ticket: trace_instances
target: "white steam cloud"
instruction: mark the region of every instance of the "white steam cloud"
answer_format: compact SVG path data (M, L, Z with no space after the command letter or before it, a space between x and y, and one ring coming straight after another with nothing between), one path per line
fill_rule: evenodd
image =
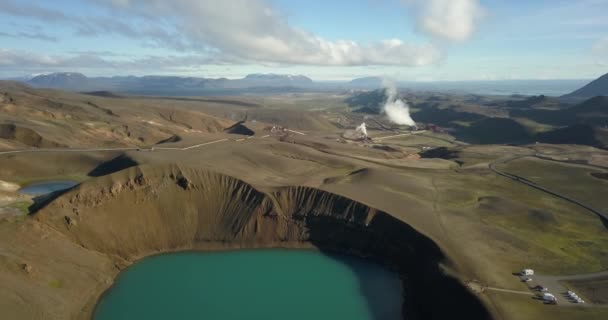
M362 124L357 127L356 128L355 130L360 133L364 135L366 138L368 135L368 133L366 128L366 124L364 121Z
M410 108L406 101L398 98L398 92L395 83L389 80L385 79L383 81L383 85L385 88L386 97L386 101L383 109L390 121L396 124L401 125L405 125L413 127L416 127L416 122L411 118L410 113Z

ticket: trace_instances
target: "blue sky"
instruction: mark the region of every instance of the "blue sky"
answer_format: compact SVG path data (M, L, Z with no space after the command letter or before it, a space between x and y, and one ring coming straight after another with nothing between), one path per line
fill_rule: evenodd
M163 74L172 75L237 78L253 72L303 74L319 80L348 79L364 76L388 76L396 79L417 81L527 79L591 79L608 72L608 0L547 1L447 0L342 0L335 1L249 0L201 1L197 0L60 0L53 1L1 0L0 5L0 78L58 71L79 71L91 76Z

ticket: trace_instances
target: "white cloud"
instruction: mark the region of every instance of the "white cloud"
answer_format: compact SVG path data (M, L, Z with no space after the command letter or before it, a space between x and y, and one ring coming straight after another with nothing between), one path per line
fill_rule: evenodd
M171 30L165 30L162 37L156 39L161 43L174 47L177 47L167 41L167 35L179 35L181 39L171 39L183 49L215 54L227 58L232 61L287 64L346 66L351 65L391 65L414 66L428 65L438 62L442 56L440 50L431 44L414 44L395 39L384 40L373 43L364 44L349 40L341 40L331 41L291 25L283 15L263 0L227 0L221 1L169 0L97 0L97 2L110 6L118 16L135 16L151 25L163 25Z
M36 54L21 51L5 49L0 48L0 67L11 67L28 66L26 67L34 66L38 67L43 66L51 66L57 64L58 61L56 57L46 55Z
M158 56L149 56L136 58L125 56L123 57L113 56L120 59L107 59L105 53L85 52L76 52L75 54L53 55L43 54L20 50L4 49L0 47L0 72L27 72L31 73L38 72L61 71L71 70L78 71L91 71L96 74L99 70L118 72L148 73L152 65L156 73L171 72L176 72L180 73L188 70L199 69L201 66L209 64L220 65L222 61L216 61L211 58L200 55L180 55Z
M442 60L443 52L434 42L407 42L401 39L388 39L365 43L348 40L331 40L299 28L288 21L287 16L272 6L270 0L233 0L211 1L187 0L89 0L96 8L91 8L92 15L74 16L49 7L30 4L22 4L12 0L0 0L0 14L16 16L70 27L76 35L89 37L107 35L119 35L136 41L145 47L163 47L197 59L180 59L186 63L197 61L215 64L255 64L269 66L292 65L326 66L400 66L404 67L434 65ZM435 39L464 40L472 35L483 11L477 0L401 0L411 6L419 30ZM62 62L74 55L59 57L49 57ZM179 60L173 57L170 62Z
M607 66L608 64L608 36L605 37L600 39L595 42L592 48L592 54L594 57L596 61L596 63L602 66Z
M477 0L401 0L407 5L413 8L417 26L420 31L433 37L455 41L461 41L469 39L475 31L477 24L484 14L484 11Z
M19 31L21 32L13 33L8 33L0 31L0 37L4 37L22 39L31 39L40 40L44 41L57 42L57 38L53 36L48 35L42 32L32 32L34 33Z

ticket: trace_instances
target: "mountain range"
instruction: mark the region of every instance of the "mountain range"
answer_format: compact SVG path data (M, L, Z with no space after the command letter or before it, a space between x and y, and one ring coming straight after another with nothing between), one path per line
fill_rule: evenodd
M307 88L313 86L314 82L308 77L301 75L255 74L251 74L241 79L190 77L166 76L142 76L88 77L80 73L70 72L62 72L35 76L25 82L33 87L59 89L73 91L110 91L143 94L166 95L193 95L207 93L223 93L223 91L263 88L284 88Z
M372 90L384 87L382 77L364 77L346 81L323 82L315 81L304 75L270 74L250 74L240 79L171 76L140 76L88 77L78 72L60 72L29 77L12 78L38 88L49 88L73 91L110 91L137 94L164 95L206 95L251 93L260 92L284 92L342 90ZM600 95L608 95L608 73L591 82L587 80L522 80L476 81L396 82L397 87L423 91L454 92L487 95L508 95L512 94L533 95L547 95L559 98L559 102L576 103ZM528 101L523 104L533 104L543 101ZM570 92L577 87L581 89Z

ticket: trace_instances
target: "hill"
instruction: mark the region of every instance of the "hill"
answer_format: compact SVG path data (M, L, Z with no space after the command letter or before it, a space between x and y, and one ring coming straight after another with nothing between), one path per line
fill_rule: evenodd
M553 125L567 126L581 123L599 126L605 126L608 122L608 97L602 96L598 96L587 100L570 108L557 110L530 109L524 110L510 110L510 117L528 118L537 122Z
M595 116L604 117L608 116L608 96L596 96L585 101L567 110L582 117L586 117Z
M608 144L608 130L595 126L587 124L575 124L535 134L528 128L513 119L505 118L486 118L481 120L474 122L469 126L460 128L455 132L455 136L459 139L468 143L481 144L527 144L535 142L553 144L570 144L585 145L600 148L605 148Z
M560 108L559 100L555 98L548 97L544 95L540 95L538 96L534 96L520 100L510 100L505 102L504 105L509 108L517 108L522 109L533 108L531 109L540 108Z
M358 112L372 114L380 114L382 110L382 107L386 99L385 89L376 89L378 90L360 92L353 95L345 99L348 106L352 108L354 112Z
M587 145L602 148L608 146L608 137L605 136L600 128L585 124L577 124L574 125L539 134L535 137L538 142L556 144L572 144Z
M292 97L177 98L112 97L108 92L89 95L35 89L12 83L0 83L0 123L14 123L1 131L17 138L17 127L30 128L49 141L67 143L144 145L149 147L126 151L30 152L0 156L0 188L5 180L12 185L26 185L30 181L75 175L81 184L29 209L0 221L0 284L0 302L5 319L31 319L41 315L51 319L89 319L97 299L121 271L143 256L177 251L271 247L312 248L364 256L388 265L403 277L405 319L489 319L479 302L486 306L494 319L605 319L605 308L548 307L528 295L480 289L488 287L520 292L530 292L512 273L528 266L545 275L576 274L603 271L608 264L605 224L580 208L493 174L487 164L521 154L531 154L531 149L508 146L453 145L445 134L426 132L408 135L374 132L378 137L392 135L390 141L369 143L344 143L330 124L339 116L361 119L343 107L316 111ZM605 187L605 180L589 175L590 168L556 161L521 159L512 161L506 171L535 179L542 185L596 201L608 209L600 192L585 192ZM481 116L457 127L469 131L485 143L528 139L528 130L513 119ZM565 154L574 162L579 156L605 162L606 152L573 146L537 145L538 153ZM247 113L246 125L257 133L251 140L221 132ZM453 100L431 111L437 114L459 112L468 117L464 103ZM269 131L272 123L302 131L306 134ZM316 98L309 104L318 107L343 97ZM14 149L13 140L0 139L1 148ZM432 146L447 148L425 152L419 160L416 153ZM584 112L596 111L594 101ZM606 131L593 127L596 135ZM151 147L162 139L165 145ZM517 167L532 173L517 173Z
M415 105L419 110L412 114L413 119L418 122L431 123L446 127L453 127L459 122L469 122L481 120L487 117L478 113L466 112L456 110L453 108L442 108L426 103Z
M598 96L608 96L608 73L593 81L581 88L569 94L560 97L561 101L572 102L579 101L593 97Z
M62 72L64 73L55 73L36 76L26 82L34 87L51 88L60 89L71 88L75 90L78 90L87 88L88 82L88 78L84 75L80 73Z
M221 132L233 122L222 119L200 111L201 107L208 105L222 105L230 107L229 103L219 99L212 103L195 101L191 102L173 101L168 109L166 100L145 101L140 98L116 98L109 94L89 95L50 90L35 89L15 82L0 81L0 148L27 148L34 147L43 148L63 146L78 147L93 146L97 147L110 146L117 147L132 146L148 146L173 136L185 136L194 134L213 133ZM190 108L191 105L198 108Z
M517 144L530 142L531 137L526 128L515 120L507 118L486 118L473 123L468 127L459 130L458 137L463 140L470 143L485 144Z
M349 82L349 86L355 88L382 88L383 86L383 78L379 77L361 77L363 78L358 78L354 79Z

